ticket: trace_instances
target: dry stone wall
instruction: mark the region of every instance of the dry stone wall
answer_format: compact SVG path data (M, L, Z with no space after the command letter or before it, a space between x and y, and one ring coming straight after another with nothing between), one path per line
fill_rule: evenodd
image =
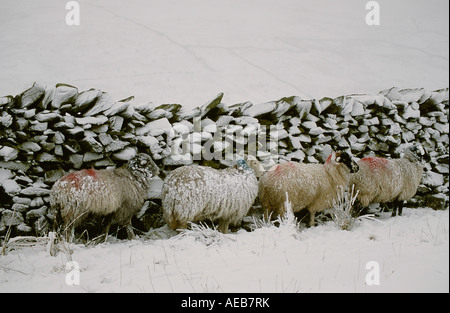
M135 104L133 97L117 101L106 92L96 89L81 91L67 83L49 87L37 83L17 96L6 95L0 98L0 236L4 236L10 225L13 235L31 234L42 235L47 232L56 214L49 209L48 195L53 183L67 172L84 168L103 168L122 165L139 152L149 153L162 170L162 177L177 166L196 163L220 168L230 165L236 155L253 154L267 167L277 163L291 160L308 163L323 162L332 150L345 149L358 158L369 156L398 158L405 146L411 143L420 143L426 152L426 165L423 180L417 195L410 204L442 209L448 207L449 139L449 88L434 91L392 88L373 95L348 95L336 98L304 99L294 96L256 105L246 102L230 105L222 104L222 93L200 107L188 109L179 104ZM152 220L148 213L155 211L155 202L149 202L137 216L142 220ZM148 199L158 199L162 180L156 178Z

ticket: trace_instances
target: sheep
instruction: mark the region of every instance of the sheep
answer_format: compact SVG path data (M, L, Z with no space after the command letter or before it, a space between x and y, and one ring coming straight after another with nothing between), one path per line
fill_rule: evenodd
M251 155L245 155L244 158L245 161L250 168L254 171L255 175L258 180L261 178L265 171L264 167L261 164L256 158L255 156Z
M396 159L389 159L377 157L365 157L357 162L361 170L351 175L349 185L355 185L355 189L358 193L357 198L357 205L359 210L373 203L380 203L393 202L393 207L392 216L401 215L402 213L404 202L409 200L415 195L423 174L423 166L421 163L421 157L418 153L420 149L414 145L406 149L403 157Z
M307 164L292 162L288 162L276 165L271 168L261 177L259 187L259 196L266 220L270 218L274 215L284 215L286 196L289 198L293 212L299 212L306 207L310 213L310 217L309 226L314 226L316 213L332 207L334 201L337 197L338 186L347 186L350 173L358 172L358 166L348 153L344 151L338 151L331 154L326 160L325 164Z
M205 220L218 221L218 230L223 233L227 233L230 225L236 225L241 222L253 204L258 192L258 182L255 172L263 170L258 160L252 160L251 164L255 167L255 170L249 167L244 159L239 159L235 166L221 170L199 165L191 165L179 167L168 174L163 183L161 194L163 215L169 227L173 230L179 230L187 228L188 222L197 222Z
M66 231L71 227L72 239L75 227L81 226L90 214L107 217L103 232L106 240L111 225L116 224L126 227L128 238L134 238L134 233L130 223L134 214L140 210L145 202L150 181L153 177L159 174L159 169L148 154L139 153L128 162L125 167L110 169L86 169L66 174L53 184L50 194L50 205L57 212L58 221L62 222Z

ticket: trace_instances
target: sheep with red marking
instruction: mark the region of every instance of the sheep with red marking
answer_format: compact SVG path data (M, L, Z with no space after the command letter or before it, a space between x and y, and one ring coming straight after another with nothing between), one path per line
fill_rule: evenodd
M333 206L333 199L337 199L338 186L348 186L349 174L358 171L358 166L347 152L343 151L338 151L333 153L329 156L324 164L307 164L292 162L287 162L274 166L261 177L259 185L259 198L266 217L267 218L274 214L283 215L285 211L286 192L294 213L306 208L310 213L310 217L309 226L313 226L315 222L315 214Z
M360 170L351 176L349 184L355 186L355 192L358 192L357 199L357 203L360 209L366 207L370 204L375 203L380 203L393 202L393 209L392 216L401 215L404 203L409 200L414 196L421 181L424 167L421 163L421 155L424 151L414 145L406 149L403 157L396 159L389 159L377 157L367 157L358 161Z
M100 170L90 169L73 172L62 177L53 185L50 195L50 206L56 210L60 220L62 220L65 230L71 229L73 237L74 228L82 225L90 214L108 217L103 232L106 236L112 223L126 227L128 237L133 239L134 235L131 225L131 219L142 207L146 199L151 178L159 174L159 169L148 154L139 153L127 163L125 168L105 169Z

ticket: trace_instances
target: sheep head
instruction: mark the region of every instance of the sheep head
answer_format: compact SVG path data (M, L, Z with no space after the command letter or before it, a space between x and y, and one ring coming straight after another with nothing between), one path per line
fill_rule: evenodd
M144 153L139 153L128 162L126 167L139 182L147 185L149 180L155 176L159 175L159 169L150 156Z
M248 165L254 171L255 175L258 179L264 174L265 170L263 166L261 164L256 158L255 156L251 155L245 155L244 158L245 161Z
M412 162L422 162L425 156L425 153L423 147L419 145L413 145L406 149L404 156L406 159Z
M351 157L347 152L343 151L338 151L336 152L335 152L329 157L332 164L337 165L342 164L344 165L349 169L350 173L354 173L358 171L359 170L359 166L358 165Z

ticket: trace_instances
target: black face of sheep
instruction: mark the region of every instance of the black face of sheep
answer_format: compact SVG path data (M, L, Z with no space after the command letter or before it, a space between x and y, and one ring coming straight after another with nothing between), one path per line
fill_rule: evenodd
M408 157L411 161L416 162L422 162L427 156L421 146L414 145L406 149L405 154L405 156L408 160Z
M350 171L350 173L355 173L359 170L359 166L358 165L347 152L343 151L339 151L335 153L335 157L334 162L337 163L341 163L345 165Z

